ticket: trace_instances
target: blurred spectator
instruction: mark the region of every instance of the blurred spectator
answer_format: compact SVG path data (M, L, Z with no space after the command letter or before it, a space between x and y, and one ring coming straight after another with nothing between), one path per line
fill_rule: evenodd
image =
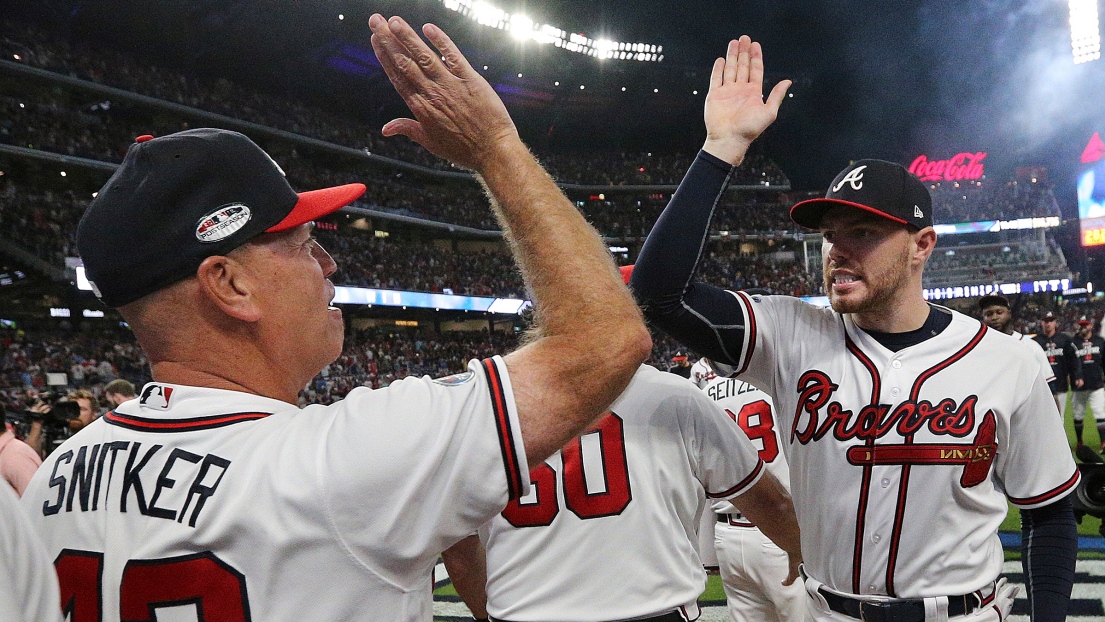
M110 408L115 408L125 402L136 398L135 385L124 379L119 378L111 381L105 385L103 393L105 401L108 403Z

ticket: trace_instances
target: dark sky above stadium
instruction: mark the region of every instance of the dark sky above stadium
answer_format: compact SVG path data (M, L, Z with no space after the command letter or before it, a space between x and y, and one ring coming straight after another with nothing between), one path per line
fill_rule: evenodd
M706 66L729 37L746 33L763 42L769 70L810 79L797 100L787 100L771 147L803 183L823 186L850 158L877 157L900 161L924 153L944 158L960 151L988 151L995 166L1045 164L1063 179L1076 167L1079 154L1093 131L1105 131L1105 59L1077 66L1071 60L1068 3L1058 0L997 0L894 2L862 0L829 0L813 1L747 0L732 2L638 0L634 2L603 1L601 16L609 23L631 14L636 33L661 32L671 43L672 56ZM566 11L577 2L553 0L547 3Z
M961 152L986 151L988 169L1005 175L1019 165L1047 165L1058 188L1072 187L1080 153L1093 131L1105 131L1105 59L1077 66L1071 60L1068 6L1061 0L922 0L907 3L878 0L493 0L495 6L588 35L663 44L665 55L662 71L639 65L627 76L641 84L686 67L699 75L683 74L683 82L705 86L709 65L730 38L746 33L763 43L770 74L798 79L795 97L786 101L779 120L757 147L780 163L798 189L821 189L850 160L873 156L906 163L923 153L940 160ZM565 51L538 52L502 41L509 35L479 26L443 8L440 0L100 0L43 0L38 3L14 3L83 37L93 36L162 61L169 59L196 71L229 72L278 83L293 75L308 82L315 72L304 60L348 42L367 44L366 16L373 11L401 14L416 22L432 19L450 30L464 47L505 63L515 53L531 65L584 66ZM701 102L684 98L685 107L661 98L653 114L612 100L605 112L629 127L608 133L611 144L647 145L649 140L674 142L693 149L702 139ZM531 140L545 140L545 126L570 134L572 122L596 115L582 109L536 120ZM593 143L607 140L607 133L580 126L577 139ZM388 85L377 79L369 99L384 99ZM340 11L348 16L340 26L334 15Z

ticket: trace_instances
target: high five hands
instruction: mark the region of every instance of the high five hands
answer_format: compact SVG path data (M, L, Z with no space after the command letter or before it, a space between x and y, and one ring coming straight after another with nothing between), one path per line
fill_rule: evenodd
M761 46L746 35L729 43L725 57L716 59L713 66L704 114L707 136L703 150L735 166L740 164L749 146L776 118L791 81L786 79L775 84L765 102L763 94L764 63Z

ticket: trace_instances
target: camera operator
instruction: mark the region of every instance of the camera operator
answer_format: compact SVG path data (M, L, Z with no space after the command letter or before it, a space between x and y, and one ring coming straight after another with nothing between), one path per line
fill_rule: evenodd
M0 402L0 430L4 430L0 435L0 476L9 483L18 495L22 496L27 484L41 463L41 459L38 453L27 444L16 438L12 430L8 428L6 407Z
M56 401L46 394L27 410L33 426L27 436L27 444L41 456L48 455L51 450L77 431L91 423L98 417L97 406L99 401L90 391L79 389Z

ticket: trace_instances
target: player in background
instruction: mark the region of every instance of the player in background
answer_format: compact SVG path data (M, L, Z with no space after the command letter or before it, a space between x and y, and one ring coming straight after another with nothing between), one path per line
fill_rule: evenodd
M631 285L652 324L771 395L787 439L792 493L801 528L808 611L817 620L964 620L997 622L1009 614L1016 591L1000 576L1005 556L997 531L1011 501L1021 509L1025 551L1022 557L1033 621L1064 620L1072 586L1077 540L1069 494L1080 482L1054 402L1038 365L1018 343L985 328L979 321L924 301L921 273L936 244L928 189L900 165L864 159L847 166L830 185L824 198L795 204L791 220L822 232L825 285L832 308L821 309L787 296L750 296L695 282L694 274L709 233L713 209L751 144L775 119L789 82L778 83L764 101L762 50L744 36L715 62L705 108L706 142L650 234L636 262Z
M733 622L797 622L806 618L805 592L801 583L783 584L789 571L788 556L777 546L733 503L727 500L715 500L712 507L716 516L713 547L726 596L729 619ZM695 371L701 371L703 382L700 387L751 440L766 468L789 491L790 474L784 453L785 444L776 413L770 396L742 380L718 376L705 370L714 370L708 359L701 359L694 364Z
M1105 350L1105 340L1094 332L1094 324L1093 319L1083 315L1078 322L1078 332L1073 341L1074 350L1081 364L1082 382L1081 386L1076 386L1071 395L1071 402L1075 434L1078 445L1083 445L1084 420L1088 409L1096 425L1101 445L1101 451L1105 452L1105 368L1103 368L1103 350Z
M29 521L16 493L6 482L0 480L0 577L0 618L6 622L60 622L62 618L58 606L59 598L58 581L52 565L52 560Z
M710 499L737 502L779 545L785 571L776 579L796 585L800 536L789 497L778 480L766 472L753 444L707 396L682 378L642 365L628 388L596 425L531 471L531 494L513 501L478 532L486 551L486 581L479 581L480 561L458 560L455 554L462 548L468 558L479 557L480 547L471 539L443 557L459 593L475 614L486 610L492 620L544 622L550 621L601 622L619 620L682 622L699 618L697 600L705 586L705 575L697 549L697 524Z
M1039 362L1041 372L1051 388L1055 380L1055 373L1046 353L1037 343L1023 334L1013 329L1013 316L1008 299L1003 295L994 293L981 297L978 303L983 323L992 329L1012 337L1022 344L1029 355ZM1063 411L1059 411L1061 417Z
M341 353L344 329L341 310L331 305L336 264L311 235L311 222L353 201L366 190L360 183L296 194L270 156L240 133L202 128L138 141L86 211L78 228L78 247L97 295L126 319L151 363L153 380L132 400L90 424L57 449L36 475L22 500L58 569L63 607L73 618L112 621L188 616L209 620L376 620L422 622L432 617L431 571L441 551L472 532L529 489L528 472L594 422L626 387L651 349L647 329L602 240L528 153L499 97L438 27L422 28L434 50L403 19L371 16L375 54L416 118L385 124L383 135L403 134L459 166L479 172L535 302L536 338L517 352L470 363L467 372L439 380L408 378L379 390L356 388L334 405L297 408L298 391ZM602 370L591 369L594 351L604 353Z
M1068 392L1072 388L1079 388L1083 385L1081 360L1075 351L1071 336L1057 329L1057 318L1053 312L1047 311L1041 320L1041 332L1033 338L1043 349L1051 366L1054 379L1048 384L1061 414L1065 416Z

